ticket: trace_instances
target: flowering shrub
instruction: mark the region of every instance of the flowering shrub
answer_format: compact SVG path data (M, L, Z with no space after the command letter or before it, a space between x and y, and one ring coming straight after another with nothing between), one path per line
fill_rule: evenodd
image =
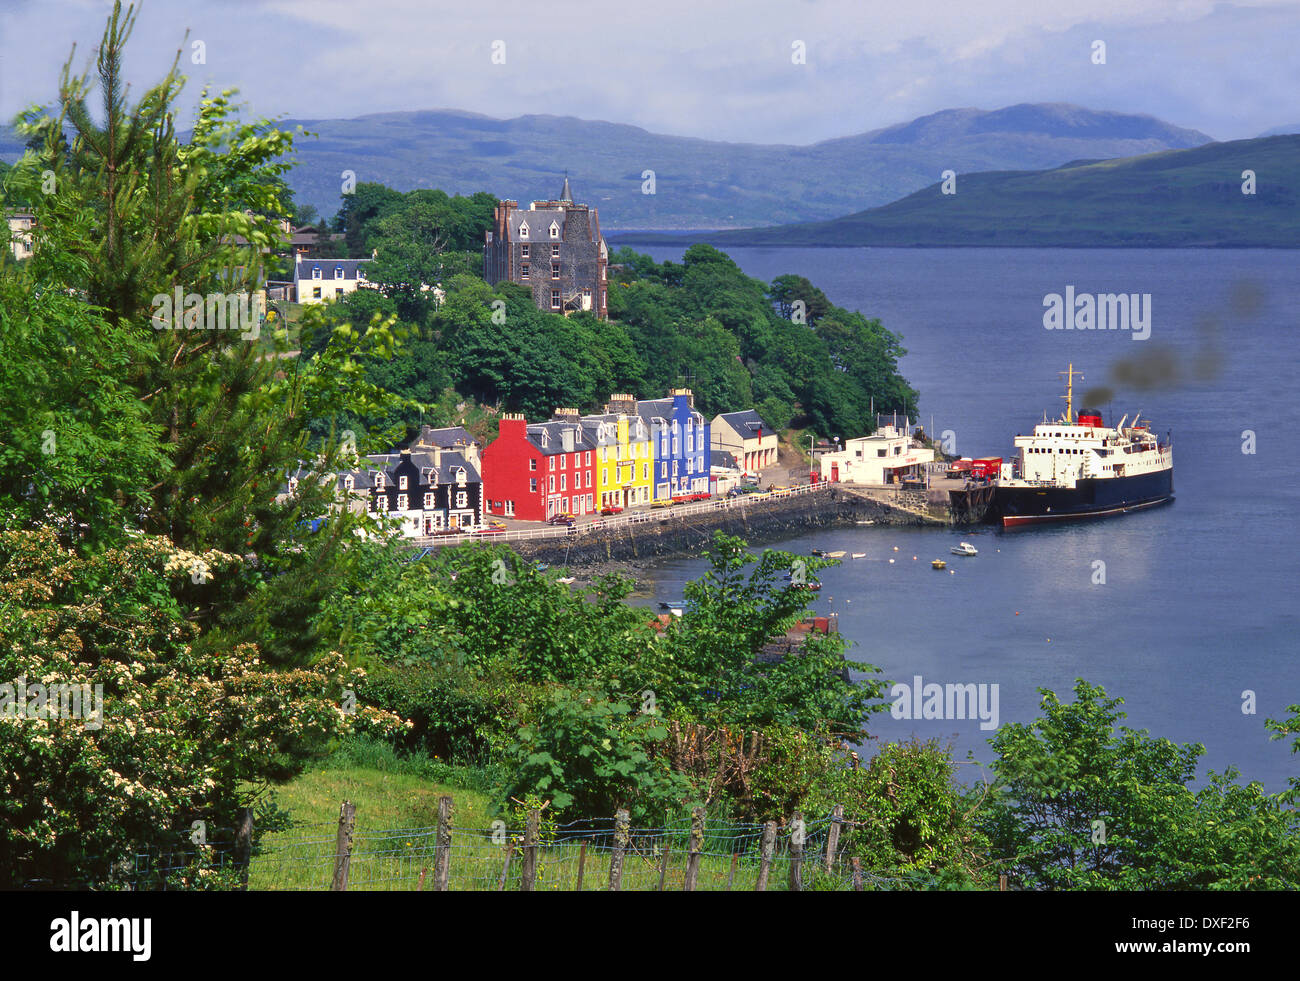
M37 879L57 885L121 885L134 856L150 850L175 850L177 830L199 820L214 828L232 828L241 801L240 786L292 772L294 759L339 733L363 730L391 735L402 725L395 715L352 704L350 693L362 679L335 653L295 670L268 670L252 643L199 655L190 644L198 633L173 595L180 576L189 582L194 556L183 555L165 539L141 537L87 558L60 546L53 530L0 532L0 889ZM53 704L43 705L32 693L55 683L102 687L102 722L61 714ZM210 575L220 576L240 559L211 551L202 557ZM25 704L14 704L26 688Z

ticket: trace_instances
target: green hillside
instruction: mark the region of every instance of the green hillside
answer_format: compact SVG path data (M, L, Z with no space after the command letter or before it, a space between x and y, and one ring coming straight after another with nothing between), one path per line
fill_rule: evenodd
M939 182L893 203L829 221L714 233L707 240L722 245L1139 247L1300 247L1300 135L1285 135L1100 161L1078 161L1047 171L1009 171L957 174L955 194L944 194ZM1249 169L1256 174L1255 194L1243 194L1243 173Z

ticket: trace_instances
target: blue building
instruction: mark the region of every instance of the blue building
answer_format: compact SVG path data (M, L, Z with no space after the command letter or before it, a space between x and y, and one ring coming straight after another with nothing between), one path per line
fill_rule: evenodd
M691 494L708 494L710 490L710 425L694 407L693 394L690 389L673 389L667 398L640 401L636 403L637 412L650 429L653 452L653 500L661 500Z

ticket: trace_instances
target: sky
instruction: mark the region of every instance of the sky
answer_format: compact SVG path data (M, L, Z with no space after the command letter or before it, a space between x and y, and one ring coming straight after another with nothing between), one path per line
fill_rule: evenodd
M633 124L653 132L741 142L802 144L859 133L953 107L992 109L1024 102L1069 102L1095 109L1148 114L1226 141L1300 121L1300 2L1183 0L739 0L653 0L645 3L406 0L144 0L128 55L129 74L140 88L160 78L179 49L191 105L204 85L237 88L252 115L301 119L347 118L374 112L454 108L502 118L542 113ZM112 0L0 0L0 117L7 121L26 105L49 102L74 40L76 69L86 68ZM1105 42L1105 64L1094 64L1095 41Z

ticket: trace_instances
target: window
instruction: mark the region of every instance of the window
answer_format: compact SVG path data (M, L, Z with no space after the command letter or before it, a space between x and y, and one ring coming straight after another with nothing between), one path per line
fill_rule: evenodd
M384 475L378 472L375 476L375 487L380 490L384 489L385 483Z
M537 460L534 458L530 458L529 463L529 471L537 471Z
M364 269L358 266L357 270L356 277L359 281L364 281L366 277Z
M519 235L520 239L528 239L529 235L529 230L526 220L519 225Z
M342 266L336 266L334 270L334 278L337 280L341 280L345 278L344 274L344 270Z
M423 507L426 509L432 509L434 506L434 495L431 493L425 493L423 497Z
M458 491L456 495L456 506L459 508L463 508L467 506L467 502L468 496L466 491Z
M549 492L554 494L555 488L555 479L554 475L549 477Z
M602 472L602 483L608 485L609 481L609 473L608 468L604 468Z
M562 473L560 476L560 491L563 492L567 491L567 473Z
M568 457L562 454L559 459L560 459L560 470L567 470Z
M661 478L666 478L668 475L668 464L665 462L661 464Z
M551 305L552 309L560 309L561 305L560 294L560 290L556 289L551 289Z
M887 454L886 450L882 448L877 451L878 457L885 457Z
M290 494L295 494L298 486L298 479L295 477L290 477L288 481L288 489Z
M529 488L531 493L536 493L538 488L536 478L530 478L530 486Z
M521 245L521 258L526 259L530 258L530 246L527 242Z
M313 287L312 296L314 299L318 299L322 298L322 291L321 287Z
M649 464L643 462L642 473L642 480L649 480Z
M408 475L401 475L399 478L399 485L398 483L399 490L408 490Z
M511 498L505 501L505 515L508 517L515 515L515 503Z
M344 476L344 484L345 490L350 491L354 490L354 478L350 475Z
M551 279L556 280L560 279L560 264L557 262L551 262Z
M322 272L319 266L314 266L312 269L312 274L311 279L318 280L322 278Z
M521 280L528 281L530 278L530 267L529 263L523 263L521 266Z
M557 240L560 236L560 229L557 222L553 221L549 228L550 237Z
M397 498L397 510L403 511L408 509L408 496L404 494L399 494Z
M554 456L548 457L549 465L549 469L553 472L556 468L556 460Z
M591 466L592 462L592 455L591 451L586 451L585 456L585 466Z
M560 244L552 244L551 249L551 259L560 259Z

